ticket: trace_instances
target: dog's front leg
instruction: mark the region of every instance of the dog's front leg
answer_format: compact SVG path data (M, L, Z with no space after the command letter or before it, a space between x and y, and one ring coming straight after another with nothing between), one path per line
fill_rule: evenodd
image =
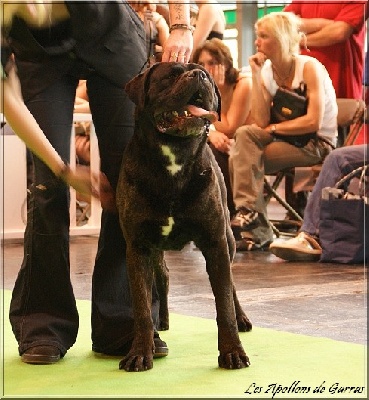
M219 351L218 364L220 367L228 369L237 369L247 367L250 365L249 359L244 350L239 338L235 311L233 285L230 266L230 261L226 245L223 242L218 245L207 249L203 252L206 262L206 266L211 286L214 294L217 314L218 336L218 347Z
M134 338L130 352L119 362L119 369L136 372L143 371L153 368L154 339L154 334L153 323L151 313L153 274L153 270L149 257L142 255L131 246L127 245L126 259L127 261L127 270L130 286L134 319Z

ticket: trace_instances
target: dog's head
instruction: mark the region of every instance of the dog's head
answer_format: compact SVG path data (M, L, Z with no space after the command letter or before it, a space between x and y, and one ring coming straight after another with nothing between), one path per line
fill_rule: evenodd
M154 65L128 82L125 89L129 97L135 104L138 115L143 111L149 115L157 130L162 133L183 137L200 135L205 131L205 127L218 119L220 112L220 94L210 74L200 65L191 63L187 64L171 62L161 62Z

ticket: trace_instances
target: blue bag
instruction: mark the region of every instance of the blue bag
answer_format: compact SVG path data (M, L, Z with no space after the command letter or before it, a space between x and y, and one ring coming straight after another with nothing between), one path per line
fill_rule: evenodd
M364 181L365 174L368 170L368 165L358 168L343 178L336 184L334 188L323 188L320 213L319 238L322 249L321 262L326 262L351 264L363 263L369 261L369 199L364 194L362 188ZM346 187L352 178L360 174L359 194L355 195L341 188Z

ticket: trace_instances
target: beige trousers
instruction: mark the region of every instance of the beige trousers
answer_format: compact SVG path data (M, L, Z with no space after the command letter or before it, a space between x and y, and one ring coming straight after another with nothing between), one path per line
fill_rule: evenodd
M262 243L273 240L273 233L268 220L266 206L264 199L264 175L271 174L285 168L303 166L311 166L322 162L330 150L328 145L321 141L317 140L311 140L304 148L298 148L293 145L280 140L276 141L270 133L254 125L248 125L238 128L235 134L235 142L231 150L229 160L229 167L234 201L236 208L244 206L250 208L259 212L260 216L261 224L253 230L244 235Z

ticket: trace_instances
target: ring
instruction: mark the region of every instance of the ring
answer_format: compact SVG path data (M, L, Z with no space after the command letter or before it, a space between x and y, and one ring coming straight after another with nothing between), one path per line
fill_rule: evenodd
M173 53L172 52L171 57L177 58L178 54L177 53Z

